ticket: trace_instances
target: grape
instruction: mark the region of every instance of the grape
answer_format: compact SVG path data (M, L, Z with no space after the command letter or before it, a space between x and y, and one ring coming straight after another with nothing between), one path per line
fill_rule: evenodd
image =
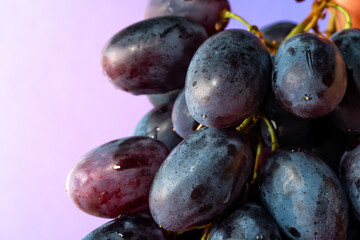
M276 44L280 44L286 37L297 24L292 22L285 21L281 21L281 22L274 23L266 26L261 29L262 34L263 32L263 37L270 42L276 41L275 42Z
M186 104L185 95L185 91L183 90L179 95L176 100L172 111L172 120L176 133L180 135L182 138L186 138L189 135L196 130L199 125L199 123L194 120L189 111Z
M155 107L164 105L169 104L173 104L181 91L182 90L177 89L175 90L173 90L166 93L158 94L152 94L148 95L148 97L150 101Z
M186 102L190 113L196 121L206 126L214 128L226 128L240 123L259 107L266 93L271 77L271 61L270 56L265 46L257 36L244 30L227 30L219 33L211 37L202 44L195 54L190 64L186 79L186 86L185 90Z
M340 102L345 94L347 83L345 64L338 49L331 41L324 37L308 33L301 33L285 41L279 48L274 60L273 79L272 87L276 97L284 109L297 116L303 118L314 118L326 115L332 111Z
M336 109L332 112L332 118L335 124L343 131L355 134L360 134L360 58L359 60L360 52L360 29L345 29L334 34L331 38L339 49L345 61L347 68L348 87L345 95L342 101Z
M211 35L225 28L227 24L227 20L221 18L221 12L225 10L229 10L230 8L228 0L150 0L147 6L145 13L145 18L151 18L161 16L165 16L169 15L176 16L182 16L190 19L197 22L205 27L209 35ZM222 27L218 30L215 29L215 25L218 23Z
M130 137L109 142L96 148L85 155L76 165L69 174L67 180L67 191L70 198L80 209L90 214L101 217L113 218L123 214L137 213L148 209L148 196L151 183L156 172L169 153L169 151L165 145L158 141L147 137Z
M155 221L166 229L172 231L185 231L190 229L195 226L207 223L214 217L222 213L226 208L230 206L239 195L241 190L251 171L252 163L252 156L251 149L247 140L234 130L228 129L216 129L204 128L195 132L177 146L171 153L161 166L154 179L150 192L149 202L150 210Z
M171 150L175 147L181 142L182 138L176 134L173 130L173 125L171 119L172 105L164 105L155 108L146 114L140 121L136 127L134 135L141 136L147 136L158 140L162 142Z
M83 240L122 240L126 239L137 240L167 240L169 239L166 232L158 227L156 223L153 220L150 214L145 212L134 215L124 215L99 227L92 232L87 235Z
M214 223L209 235L209 240L225 240L252 239L256 240L264 239L279 240L281 239L280 232L274 220L263 206L255 204L245 204L238 209L229 216L224 220L219 222Z
M341 159L340 166L340 178L344 187L344 188L347 193L348 198L352 206L355 217L360 221L360 141L355 142L344 154Z
M207 34L204 28L199 24L182 17L170 17L164 17L151 19L139 22L128 27L118 33L108 42L103 51L102 58L102 67L104 72L115 85L123 90L128 91L136 95L141 94L147 94L164 93L176 89L181 89L184 85L185 77L188 65L193 55L202 42L207 38Z
M264 205L275 219L278 225L285 234L291 239L346 239L348 220L348 204L345 194L337 177L325 163L314 155L309 152L303 151L292 151L278 150L271 154L262 167L262 180L260 186L261 198Z

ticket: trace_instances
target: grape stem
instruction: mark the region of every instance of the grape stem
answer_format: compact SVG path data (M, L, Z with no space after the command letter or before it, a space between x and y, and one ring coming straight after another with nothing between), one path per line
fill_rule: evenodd
M254 168L253 177L251 181L252 184L255 184L258 177L258 173L259 167L260 158L262 150L262 142L260 141L257 146L257 150L256 155Z
M231 12L231 11L226 10L222 12L222 18L224 19L228 19L232 18L237 20L243 23L248 29L248 31L254 34L260 38L267 47L269 51L273 52L271 53L276 53L276 52L279 47L275 42L270 42L263 37L263 35L256 25L252 25L248 23L245 19L236 14Z
M207 223L205 230L204 228L203 234L201 238L201 240L207 240L209 239L209 235L211 228L212 224L210 222L208 225Z
M257 114L258 118L264 121L267 126L269 131L270 131L271 137L271 148L272 152L279 148L279 145L277 140L275 131L273 126L270 122L266 117L259 113Z
M319 1L315 0L312 6L312 9L310 14L299 24L286 36L285 40L290 38L295 35L300 33L307 32L312 28L317 25L317 23L318 19L322 18L324 9L326 8L329 0L323 0Z
M352 22L351 17L348 11L341 6L337 4L331 2L326 4L327 7L333 8L340 12L345 16L346 20L346 24L344 28L347 29L352 27Z
M256 116L253 114L251 115L242 122L236 129L237 131L242 132L246 132L250 129L256 124L257 120Z
M203 124L199 124L199 125L196 130L197 131L201 129L201 128L205 126Z

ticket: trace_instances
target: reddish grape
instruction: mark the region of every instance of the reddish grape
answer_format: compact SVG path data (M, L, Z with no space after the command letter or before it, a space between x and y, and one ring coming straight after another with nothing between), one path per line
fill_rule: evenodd
M176 89L181 89L184 85L187 68L193 55L202 42L207 38L206 30L199 24L182 17L169 17L154 18L136 23L122 30L113 37L104 48L102 56L102 67L105 73L114 85L126 91L128 91L136 95L141 94L147 94L164 93Z
M96 148L85 155L70 172L67 179L67 192L72 201L82 210L95 216L113 218L123 214L129 214L143 211L148 209L148 197L151 183L156 172L168 154L170 152L164 144L156 140L146 137L139 136L120 139L107 143Z

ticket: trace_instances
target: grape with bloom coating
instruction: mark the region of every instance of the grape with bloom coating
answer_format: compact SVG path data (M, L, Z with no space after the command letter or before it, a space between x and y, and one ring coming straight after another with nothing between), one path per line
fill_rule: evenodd
M302 33L288 39L282 44L275 55L272 80L272 87L276 98L283 108L296 116L303 118L314 118L323 116L333 111L344 97L347 85L347 80L345 64L341 55L334 43L325 37L308 33Z
M128 214L140 212L148 209L148 196L151 183L156 172L169 153L169 151L165 145L159 141L146 137L139 136L120 139L107 143L96 148L85 155L75 166L69 174L67 180L67 191L70 198L75 204L78 207L86 213L101 217L114 218L122 214Z
M208 223L214 217L223 213L223 211L229 207L239 195L245 182L250 174L253 161L251 149L248 140L235 130L229 129L217 129L203 128L193 133L173 150L164 162L157 173L152 184L149 199L150 211L155 221L166 229L172 231L184 231L189 230L193 227Z
M332 170L319 158L307 151L297 151L277 150L268 157L262 167L261 174L260 194L262 202L276 221L281 230L291 239L323 239L342 240L346 239L348 222L348 203L340 182Z
M347 194L349 200L352 205L353 211L356 218L360 221L360 139L351 145L351 147L344 154L341 159L340 166L340 178Z
M338 32L332 35L330 39L334 42L339 49L343 57L346 64L347 69L348 87L344 97L337 108L331 113L331 118L338 128L345 132L353 134L360 134L360 29L353 29L345 29Z
M105 73L114 85L126 91L128 91L136 95L141 94L147 94L164 93L175 89L179 89L184 86L186 71L192 57L196 50L207 37L207 33L201 25L183 17L178 17L169 16L145 20L134 24L124 29L111 38L105 47L102 54L102 67Z
M123 215L118 218L103 225L93 231L86 236L83 240L122 240L126 239L137 240L169 240L168 234L164 230L159 228L152 218L150 214L146 212L133 215Z
M189 66L186 78L185 96L188 109L190 113L196 121L208 127L215 128L226 128L240 123L251 114L259 107L263 100L271 80L271 59L266 47L258 37L248 31L242 30L225 30L207 39L200 47L195 54Z
M245 239L254 240L258 239L281 240L280 232L274 220L263 206L255 204L248 203L243 205L229 216L228 215L225 219L216 221L212 227L209 236L209 240L232 240Z

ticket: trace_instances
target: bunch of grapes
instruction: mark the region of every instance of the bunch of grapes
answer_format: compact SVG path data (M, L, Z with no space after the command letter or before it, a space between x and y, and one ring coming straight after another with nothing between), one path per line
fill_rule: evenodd
M246 239L360 239L360 29L351 28L351 17L345 9L331 0L315 0L310 15L302 23L282 22L272 24L260 30L232 12L227 0L150 0L145 14L146 19L130 26L116 34L105 46L102 56L102 69L115 86L136 95L147 94L154 107L138 124L132 136L104 144L87 153L70 172L67 181L67 191L71 199L81 210L96 216L115 219L90 233L85 240L125 239L195 239L199 240ZM224 30L230 18L238 19L247 26L248 31L238 29ZM332 10L327 31L319 31L318 21ZM345 15L345 24L339 29L337 17Z

